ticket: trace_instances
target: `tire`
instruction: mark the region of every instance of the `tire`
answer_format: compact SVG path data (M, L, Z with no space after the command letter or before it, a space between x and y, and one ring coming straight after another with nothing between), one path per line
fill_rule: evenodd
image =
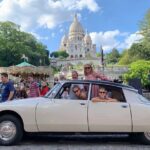
M140 140L143 144L150 145L150 132L143 132L145 133L141 133L140 136Z
M12 115L4 115L0 117L0 144L5 146L17 144L19 142L20 142L23 136L23 128L21 123L19 119L16 117Z

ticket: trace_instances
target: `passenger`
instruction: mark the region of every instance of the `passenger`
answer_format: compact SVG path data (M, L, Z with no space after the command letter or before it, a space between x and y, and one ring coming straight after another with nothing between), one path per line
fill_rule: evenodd
M85 64L84 66L84 70L85 80L98 80L96 79L105 80L109 80L107 77L100 73L95 72L93 69L93 68L91 64Z
M73 89L72 91L73 87L77 84L72 84L71 87L71 89L69 93L71 99L77 99L77 97L73 91ZM72 80L78 80L78 72L74 70L72 72ZM84 88L83 84L79 84L77 85L81 88L79 89L84 89Z
M70 88L66 87L63 92L62 96L60 97L63 99L69 99L70 98L69 95L69 89Z
M97 79L104 80L108 80L108 78L102 74L100 73L95 72L93 69L92 65L90 64L85 64L84 66L84 70L85 80L99 80ZM92 88L92 97L94 97L98 96L98 94L99 86L97 85L93 85Z
M54 77L54 85L56 85L59 81L58 77Z
M87 98L87 94L83 89L79 89L81 88L77 85L76 84L73 88L73 91L78 99L81 100L86 100Z
M117 102L117 99L115 99L108 97L108 95L107 91L104 87L100 87L99 92L99 96L97 97L92 98L92 102Z

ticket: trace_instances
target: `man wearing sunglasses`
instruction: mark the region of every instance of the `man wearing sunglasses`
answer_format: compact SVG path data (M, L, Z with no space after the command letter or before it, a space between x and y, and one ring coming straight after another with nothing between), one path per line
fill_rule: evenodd
M76 84L73 88L73 91L76 97L80 100L86 100L87 98L87 94L83 89L79 89L81 88L77 85Z
M100 87L99 90L99 96L97 97L92 98L92 102L117 102L117 100L109 97L108 96L107 90L103 87Z

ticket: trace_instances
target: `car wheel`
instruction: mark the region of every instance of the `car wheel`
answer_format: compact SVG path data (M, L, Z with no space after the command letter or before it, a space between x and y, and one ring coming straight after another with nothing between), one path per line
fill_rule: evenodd
M23 133L23 129L22 125L20 121L17 117L10 115L3 115L5 116L1 116L0 119L0 144L3 145L7 146L8 145L12 145L17 143L22 139Z
M142 139L139 139L143 142L142 143L146 144L150 144L150 132L146 132L142 133L140 137Z

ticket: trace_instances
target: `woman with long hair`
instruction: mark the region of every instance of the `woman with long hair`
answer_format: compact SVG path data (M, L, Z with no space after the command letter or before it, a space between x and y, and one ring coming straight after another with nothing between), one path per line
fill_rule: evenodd
M107 77L100 73L95 72L91 64L85 64L84 67L84 77L85 75L84 79L87 80L109 80ZM92 97L94 97L98 96L98 92L99 88L97 85L93 85L92 88Z

